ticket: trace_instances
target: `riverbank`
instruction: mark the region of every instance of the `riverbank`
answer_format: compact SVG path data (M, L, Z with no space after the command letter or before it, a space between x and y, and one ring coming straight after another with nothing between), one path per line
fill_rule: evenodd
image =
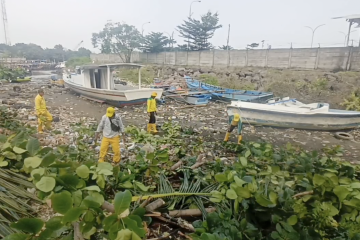
M104 105L84 99L70 92L69 90L52 86L50 89L48 83L49 74L33 76L33 82L26 84L19 84L22 90L16 93L12 90L13 84L4 85L0 90L0 99L16 102L19 104L8 105L11 107L16 107L22 109L26 107L28 114L31 118L30 122L34 127L36 124L35 118L32 110L37 89L41 87L45 88L45 97L51 113L55 116L59 116L60 122L54 123L60 133L69 133L69 128L63 126L62 122L75 122L84 117L94 118L93 124L97 122L105 112L108 105ZM271 143L277 147L281 147L288 143L299 147L309 151L319 151L324 148L332 148L339 145L344 149L344 157L350 161L356 162L360 153L360 134L359 130L349 131L355 137L355 141L342 140L335 138L333 132L302 131L304 130L269 128L271 127L257 127L253 128L246 124L243 131L244 141L262 141ZM170 102L165 105L158 105L159 113L156 120L160 127L166 120L170 119L174 122L180 124L183 128L187 128L196 133L203 136L210 141L222 141L227 128L226 105L222 103L211 103L205 107L190 107L180 103L174 102ZM119 109L125 125L133 125L145 129L148 118L146 112L146 106L141 105L139 106L127 107ZM235 132L231 137L231 141L237 141Z

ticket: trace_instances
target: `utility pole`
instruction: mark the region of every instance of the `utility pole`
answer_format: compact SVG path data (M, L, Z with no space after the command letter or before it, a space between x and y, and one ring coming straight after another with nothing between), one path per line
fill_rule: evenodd
M314 29L308 26L304 26L307 28L311 29L312 30L312 34L311 47L312 49L313 44L314 34L316 30L320 27L326 25L324 24L318 26Z
M5 44L7 45L11 45L10 39L8 31L8 24L6 8L5 0L1 0L2 13L3 19L3 24L5 40Z
M230 23L228 27L228 31L227 44L227 50L229 50L229 44L230 30Z

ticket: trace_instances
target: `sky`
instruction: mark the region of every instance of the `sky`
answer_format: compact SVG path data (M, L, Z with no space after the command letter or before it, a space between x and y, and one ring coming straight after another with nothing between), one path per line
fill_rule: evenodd
M181 43L183 42L175 28L188 17L192 0L56 0L7 0L6 4L9 32L11 43L34 43L44 47L51 48L57 44L62 44L65 48L73 49L83 40L82 46L96 52L91 43L92 33L101 31L108 20L115 22L124 22L136 26L141 31L143 26L145 35L150 32L162 32L170 34L174 33L174 39ZM192 3L192 17L197 18L209 11L218 12L222 28L216 31L215 36L211 41L214 46L226 45L229 23L231 27L230 36L230 46L239 49L244 49L247 44L264 42L264 47L270 44L272 48L289 48L292 43L292 47L310 47L312 31L304 26L316 27L322 24L327 24L316 30L314 37L314 46L343 46L345 37L342 32L347 33L348 23L343 19L330 19L334 17L356 14L360 14L360 0L258 0L254 1L246 0L203 0ZM353 28L350 39L354 39L354 45L358 45L360 37L360 28ZM4 33L1 27L0 42L4 42ZM147 22L151 23L142 25Z

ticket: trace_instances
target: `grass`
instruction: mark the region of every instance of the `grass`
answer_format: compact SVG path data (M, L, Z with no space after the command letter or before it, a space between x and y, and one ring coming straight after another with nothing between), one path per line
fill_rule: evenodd
M199 77L200 81L202 81L202 82L216 86L219 86L219 81L217 77L209 74L201 74Z
M138 71L137 69L125 68L121 68L116 72L114 76L133 83L138 83ZM147 66L143 68L142 69L141 73L142 83L148 84L152 84L156 75L154 70L151 66Z

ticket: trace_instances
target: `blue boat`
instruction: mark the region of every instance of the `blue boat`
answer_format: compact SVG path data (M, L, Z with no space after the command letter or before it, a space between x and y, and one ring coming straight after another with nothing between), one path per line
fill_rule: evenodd
M216 86L204 83L200 81L192 79L192 78L187 76L185 77L188 88L209 91L212 96L212 100L218 100L227 102L236 101L252 102L259 103L263 103L270 99L274 97L273 93L269 92L264 92L247 90L243 90L229 89Z

